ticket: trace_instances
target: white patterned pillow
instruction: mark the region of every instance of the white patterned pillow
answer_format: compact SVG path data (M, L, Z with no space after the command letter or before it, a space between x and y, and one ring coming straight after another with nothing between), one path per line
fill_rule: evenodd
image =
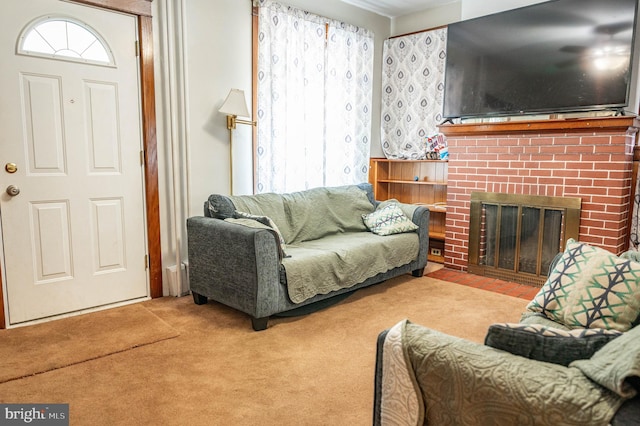
M404 213L398 204L394 203L390 203L381 206L373 212L369 214L363 214L362 216L364 223L369 230L374 233L382 236L415 231L419 227L411 221Z

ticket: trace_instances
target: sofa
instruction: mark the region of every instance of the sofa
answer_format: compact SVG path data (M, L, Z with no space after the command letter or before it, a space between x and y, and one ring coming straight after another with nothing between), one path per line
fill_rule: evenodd
M233 196L212 194L204 204L204 216L187 218L189 273L190 289L196 304L205 304L211 299L250 315L253 329L257 331L267 329L269 316L305 313L330 304L358 289L383 282L398 275L410 273L417 277L422 276L427 263L429 218L429 210L423 206L401 203L396 200L375 201L371 184L364 184L314 188L308 190L283 194L274 193Z
M570 239L564 251L558 255L552 264L547 280L516 323L498 323L490 325L482 345L403 320L379 335L377 340L373 424L378 425L410 424L415 425L640 425L640 263Z

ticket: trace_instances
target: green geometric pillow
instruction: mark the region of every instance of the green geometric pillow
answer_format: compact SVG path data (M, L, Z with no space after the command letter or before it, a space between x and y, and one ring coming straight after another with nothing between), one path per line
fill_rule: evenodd
M527 310L541 313L550 319L565 325L570 328L600 328L627 331L637 322L640 312L640 263L620 258L605 250L569 239L565 251L539 292L527 306Z
M364 223L369 230L374 233L382 236L414 231L419 228L404 213L398 204L394 203L389 203L377 209L373 212L369 214L363 214L362 216Z

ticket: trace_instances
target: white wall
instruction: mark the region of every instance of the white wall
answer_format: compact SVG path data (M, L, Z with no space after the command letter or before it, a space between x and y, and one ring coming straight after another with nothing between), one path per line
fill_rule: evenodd
M470 19L503 11L543 2L548 0L458 0L442 6L429 9L408 15L399 17L392 19L391 29L392 36L401 35L445 25L462 20Z
M471 19L477 17L491 14L526 6L537 3L541 3L548 0L485 0L481 1L473 0L462 0L462 11L461 16L463 20Z
M391 35L394 36L412 33L442 26L461 20L462 8L462 1L456 1L451 3L438 7L419 12L414 13L392 19L391 28Z

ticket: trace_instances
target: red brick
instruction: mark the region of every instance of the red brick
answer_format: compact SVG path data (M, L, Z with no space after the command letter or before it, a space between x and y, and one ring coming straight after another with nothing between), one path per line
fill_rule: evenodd
M585 219L581 219L580 223L580 227L581 226L593 228L603 228L605 222L602 220Z
M576 146L580 145L581 138L580 137L572 136L568 136L566 137L558 137L554 138L553 143L555 145L569 145Z
M619 239L613 238L608 238L604 237L602 243L602 248L604 248L610 251L610 252L615 253L616 248L620 243Z
M614 204L609 204L605 205L605 210L607 213L618 214L623 214L627 217L627 203L622 203L624 204L612 205Z
M554 146L550 146L542 147L541 152L545 154L551 154L556 155L561 154L565 154L570 151L567 151L568 146L558 145L552 145Z
M468 166L478 168L487 168L489 163L488 161L480 161L476 160L474 161L470 161L468 164Z
M553 175L556 177L571 178L578 178L581 173L580 171L576 170L568 169L564 169L566 170L556 170Z
M607 194L608 195L617 199L619 199L628 195L629 195L630 191L630 187L620 187L616 188L609 188Z
M553 178L540 178L539 180L539 184L544 185L563 185L564 183L564 179L562 178L555 178L551 177Z
M557 161L550 161L548 162L541 162L540 164L540 168L543 169L557 170L560 169L566 169L567 165L563 162Z
M601 145L610 144L611 140L612 139L608 136L586 136L581 138L581 143L584 144L597 145Z
M590 216L590 218L596 220L594 219L605 221L609 221L616 222L618 219L618 215L609 213L601 212L592 212Z
M485 154L490 151L488 151L488 147L484 146L478 146L474 147L467 147L466 149L466 153L471 154Z
M554 143L554 138L550 137L536 137L531 140L531 144L534 145L540 146L547 145L553 145Z
M568 162L566 163L578 162L582 160L582 159L580 155L568 154L558 154L556 155L555 156L554 161L561 162Z
M615 170L611 171L602 171L608 174L608 176L604 177L610 179L613 181L625 181L626 185L630 185L632 176L631 174L631 170Z
M583 162L596 163L600 167L594 167L597 169L603 169L603 164L607 164L611 163L611 154L583 154L581 160Z
M604 154L602 155L611 154L626 154L627 150L625 145L608 145L604 146L597 146L596 149L596 154Z
M572 145L566 147L566 152L569 153L590 154L594 153L596 149L592 146Z
M613 145L618 145L618 144L622 145L626 145L627 143L627 136L617 135L612 135L610 138L610 143ZM631 142L632 146L634 143L635 136L631 136L632 141Z
M606 203L592 202L592 200L587 200L583 199L582 204L582 212L604 212L606 209Z
M578 190L579 188L575 186L567 186L565 182L563 189L564 196L573 197L577 197L578 195Z
M582 161L575 163L572 164L573 168L583 170L593 170L595 167L594 163Z
M579 240L582 242L595 246L602 248L605 248L604 239L598 236L582 235L581 233Z
M544 154L543 152L543 154L532 156L531 160L542 162L546 161L549 162L554 161L554 154Z
M591 178L596 179L604 179L613 178L609 175L612 173L607 170L584 170L579 172L579 177L589 179Z

